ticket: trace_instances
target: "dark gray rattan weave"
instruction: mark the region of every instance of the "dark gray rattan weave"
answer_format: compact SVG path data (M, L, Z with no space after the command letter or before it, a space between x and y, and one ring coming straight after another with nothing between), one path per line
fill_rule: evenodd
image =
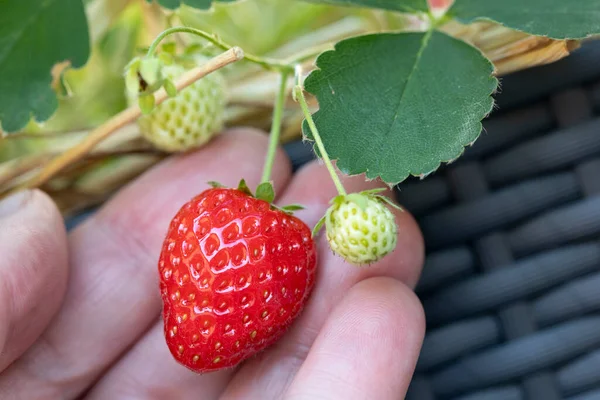
M417 216L427 243L428 255L423 275L417 290L426 310L428 330L415 376L407 399L413 400L552 400L557 399L600 400L600 215L600 44L589 44L568 59L553 65L522 72L504 79L498 100L499 108L484 124L485 132L455 165L446 166L425 181L413 180L400 185L398 200Z

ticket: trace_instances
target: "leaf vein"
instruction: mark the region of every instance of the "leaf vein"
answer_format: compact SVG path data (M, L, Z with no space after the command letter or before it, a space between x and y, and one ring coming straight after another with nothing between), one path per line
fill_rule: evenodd
M385 136L388 137L392 131L401 110L404 98L407 91L407 88L413 76L417 69L424 51L430 39L433 32L434 31L430 30L423 36L420 47L416 55L414 64L412 65L411 70L408 75L403 89L398 102L398 105L395 112Z

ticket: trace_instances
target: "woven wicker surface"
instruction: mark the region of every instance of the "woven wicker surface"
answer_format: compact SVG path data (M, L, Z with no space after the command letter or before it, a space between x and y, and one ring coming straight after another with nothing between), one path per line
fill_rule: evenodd
M600 43L590 43L567 59L555 64L518 73L502 79L502 92L497 96L498 109L484 124L485 132L457 163L443 168L423 181L411 180L402 184L397 193L399 201L416 216L424 234L428 253L423 275L417 290L426 310L428 330L414 379L407 398L411 400L600 400L600 219ZM286 147L298 166L312 157L304 144L294 143Z
M408 399L515 400L600 399L600 197L600 45L593 43L561 63L520 73L503 79L502 92L498 97L499 110L484 123L485 133L458 163L444 168L427 180L407 182L400 187L398 198L418 219L426 240L428 255L422 279L417 290L426 310L428 332Z

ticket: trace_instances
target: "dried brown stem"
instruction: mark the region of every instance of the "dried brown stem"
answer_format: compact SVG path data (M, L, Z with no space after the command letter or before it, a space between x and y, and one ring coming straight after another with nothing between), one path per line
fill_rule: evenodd
M80 143L52 160L43 168L39 174L25 184L22 188L31 188L38 187L46 182L67 166L81 159L88 153L98 144L107 138L113 133L143 115L138 105L136 104L121 112L94 130ZM205 64L191 70L184 74L175 84L178 90L181 90L195 82L201 78L219 69L236 61L243 59L244 55L242 50L237 47L233 47L220 55L210 60ZM162 89L155 94L155 104L158 105L168 98L167 93Z
M35 169L52 159L55 154L44 153L39 155L39 153L22 157L14 160L8 161L0 165L0 190L4 191L6 186L12 186L11 183L14 179Z
M25 131L13 133L9 135L2 137L2 139L7 140L12 140L31 139L35 140L40 139L50 139L61 138L65 136L78 135L86 133L87 129L80 129L76 130L55 131L33 132L29 132Z

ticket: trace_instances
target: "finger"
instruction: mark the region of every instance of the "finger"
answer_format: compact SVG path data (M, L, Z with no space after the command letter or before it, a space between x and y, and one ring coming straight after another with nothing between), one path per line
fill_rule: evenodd
M365 279L378 276L388 276L399 280L412 287L416 284L424 258L424 250L422 236L413 218L406 212L395 212L398 229L398 241L395 251L377 263L367 267L357 267L349 264L331 252L324 234L319 235L318 240L319 255L316 285L309 301L303 313L284 337L277 345L245 364L232 381L223 396L224 399L242 399L247 398L280 399L306 356L310 347L331 311L352 286ZM296 214L312 228L328 208L329 202L337 193L325 167L314 162L301 170L287 188L279 204L298 203L302 204L307 208ZM347 192L356 192L376 187L378 182L365 182L364 176L342 178Z
M285 396L285 400L301 400L305 399L390 400L404 398L415 367L423 339L425 327L423 310L417 298L412 291L399 281L388 278L371 278L355 285L333 311L314 343L304 363L298 372Z
M66 286L68 272L66 235L62 217L54 204L45 193L36 190L21 192L0 202L0 372L4 369L25 351L41 333L55 314L63 298Z
M224 371L201 375L178 365L165 344L164 332L162 322L157 322L129 352L96 384L86 398L86 400L98 400L111 399L146 400L153 399L202 400L217 399L228 383L234 371Z
M157 259L170 220L183 203L207 187L206 181L216 180L228 185L236 185L243 173L250 185L257 185L261 174L261 166L267 150L267 136L251 130L237 130L221 136L199 152L172 158L146 174L120 193L97 214L79 227L70 238L72 271L63 307L40 341L0 379L0 392L10 384L22 392L22 398L34 398L31 393L44 393L47 398L74 398L93 382L159 318L161 302L158 287ZM274 176L276 188L282 189L289 176L289 164L284 154L279 153L276 162L279 167Z

